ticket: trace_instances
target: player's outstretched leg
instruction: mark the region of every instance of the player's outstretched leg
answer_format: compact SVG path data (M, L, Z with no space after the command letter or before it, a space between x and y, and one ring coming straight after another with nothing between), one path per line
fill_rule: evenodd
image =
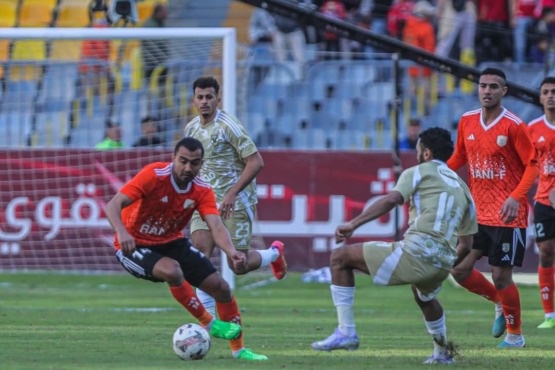
M359 339L357 335L349 336L345 335L340 331L339 327L336 327L333 333L328 337L320 341L314 342L311 347L316 350L323 351L330 351L340 349L351 351L359 349Z

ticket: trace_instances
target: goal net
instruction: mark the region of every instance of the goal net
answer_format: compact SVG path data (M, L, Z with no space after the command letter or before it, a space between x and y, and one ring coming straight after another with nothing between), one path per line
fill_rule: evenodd
M221 85L222 108L244 120L244 106L249 58L247 50L236 44L235 29L229 28L0 28L0 43L7 51L0 65L0 168L3 174L0 180L0 270L36 270L121 271L112 250L113 234L105 217L104 206L124 182L131 178L140 168L150 162L171 160L170 152L177 139L181 138L184 126L196 113L191 105L193 80L204 75L216 76ZM132 147L142 135L141 121L146 117L152 117L159 128L155 134L162 140L158 147ZM108 126L118 126L124 149L104 151L93 149L106 137Z

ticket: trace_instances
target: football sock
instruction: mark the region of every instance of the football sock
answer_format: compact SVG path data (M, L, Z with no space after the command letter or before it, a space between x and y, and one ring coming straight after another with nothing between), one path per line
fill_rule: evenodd
M513 283L505 289L498 290L498 294L500 299L502 303L504 313L507 325L507 332L510 334L522 334L521 325L521 310L519 292L517 287L515 283Z
M216 316L215 299L211 296L202 290L198 288L197 287L196 292L197 296L200 300L205 308L212 316Z
M443 357L447 355L447 340L445 318L444 314L442 317L435 321L425 321L426 327L428 332L432 335L433 339L434 349L434 356Z
M542 303L546 317L551 316L553 319L554 308L554 298L553 291L555 287L554 274L554 266L547 268L538 267L539 285Z
M497 295L497 291L495 287L490 281L486 279L484 275L476 269L473 269L470 275L463 281L459 284L471 292L484 297L494 303L498 303L499 299Z
M196 295L193 289L190 284L185 280L182 285L178 286L168 286L171 292L176 301L177 301L186 309L204 326L208 325L213 321L213 317L204 307Z
M279 251L275 248L270 247L270 248L263 250L257 250L261 257L261 263L260 268L265 267L267 267L279 257Z
M350 337L356 335L356 328L354 320L354 312L353 307L354 303L355 287L347 287L332 285L330 287L333 302L336 307L338 320L338 327L342 334Z
M235 298L236 297L232 297L232 301L223 303L219 302L216 302L216 306L221 321L232 322L241 325L241 318ZM235 339L229 341L230 345L232 351L237 351L241 350L244 346L243 341L243 332L242 330L239 337Z

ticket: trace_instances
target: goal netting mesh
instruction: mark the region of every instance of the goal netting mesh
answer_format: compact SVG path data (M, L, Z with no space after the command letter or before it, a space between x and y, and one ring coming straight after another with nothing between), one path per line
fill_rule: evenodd
M182 135L184 126L196 113L191 105L193 80L204 75L213 75L221 82L222 107L245 120L245 99L249 57L247 49L235 44L235 30L227 28L185 28L27 29L0 29L0 44L7 46L8 55L1 65L0 114L0 271L42 270L81 271L122 271L113 254L113 234L104 213L104 206L117 190L143 166L154 161L170 161L173 145ZM132 147L141 135L141 120L146 117L153 117L159 129L157 133L163 143L157 147ZM119 127L124 150L97 150L94 146L105 138L108 126Z

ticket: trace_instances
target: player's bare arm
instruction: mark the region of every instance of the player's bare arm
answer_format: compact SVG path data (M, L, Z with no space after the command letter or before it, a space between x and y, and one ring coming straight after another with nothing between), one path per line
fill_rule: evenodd
M220 213L222 218L226 219L231 216L234 211L234 206L237 194L253 181L257 175L264 166L263 160L260 154L256 152L245 158L246 165L241 175L238 180L228 191L225 195L220 205Z
M457 254L457 258L453 266L454 267L458 265L470 252L472 248L473 240L473 235L459 235L458 238L457 251L456 249Z
M500 211L500 215L501 219L504 223L508 224L515 220L518 214L519 205L520 205L518 201L511 197L508 197L504 203Z
M354 231L359 227L389 212L395 207L404 203L404 199L400 192L396 191L392 191L369 207L360 214L347 223L339 225L336 229L335 236L336 243L340 243L351 237Z
M122 252L126 255L130 255L134 253L135 249L135 240L128 232L123 223L121 217L121 213L122 209L130 205L132 201L129 197L119 192L108 202L105 209L106 215L114 231L116 232Z
M232 262L235 268L240 268L244 265L245 261L245 254L242 253L236 250L234 246L228 231L221 219L218 215L209 214L204 216L204 219L210 230L214 241L216 245L220 247Z

